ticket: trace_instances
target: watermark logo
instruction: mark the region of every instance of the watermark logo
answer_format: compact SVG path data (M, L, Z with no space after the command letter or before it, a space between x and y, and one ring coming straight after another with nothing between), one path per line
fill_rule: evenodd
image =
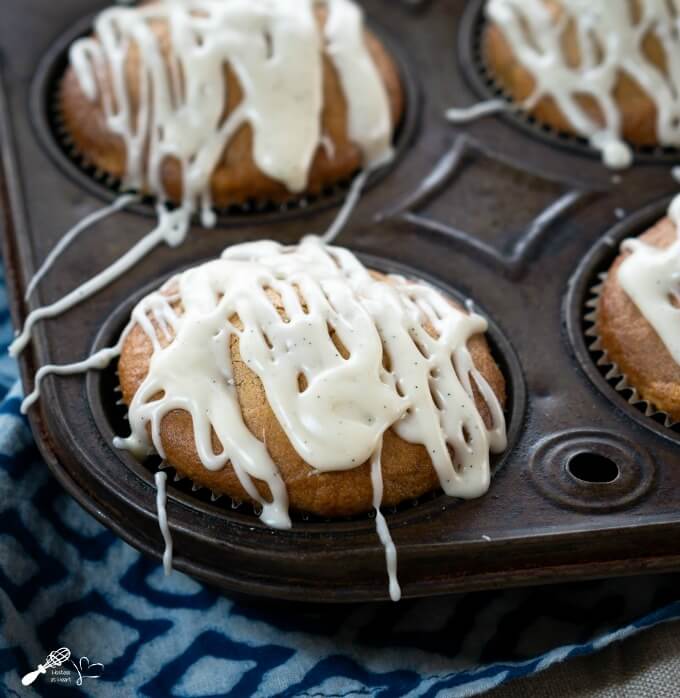
M26 674L22 679L22 684L25 686L29 686L42 674L46 674L48 669L59 667L65 662L69 660L71 655L70 649L63 647L50 653L43 663L38 665L37 669Z
M98 679L103 675L104 665L99 662L91 662L87 656L81 656L77 662L72 656L70 649L65 646L51 652L41 664L33 671L28 673L21 679L24 686L30 686L41 675L49 674L47 680L51 683L66 685L73 684L77 686L82 686L84 679Z

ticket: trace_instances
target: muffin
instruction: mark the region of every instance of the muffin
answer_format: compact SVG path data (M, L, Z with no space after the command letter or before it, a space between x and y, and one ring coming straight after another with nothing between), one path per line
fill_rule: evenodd
M538 120L554 129L590 139L594 147L602 150L609 165L622 167L630 164L631 156L623 141L639 146L680 146L680 111L678 73L670 68L680 55L680 40L674 30L676 20L667 4L635 0L624 8L617 3L599 1L586 6L571 0L489 0L486 7L487 20L483 40L484 59L494 79L512 98ZM650 27L639 41L641 24ZM618 42L610 41L614 33Z
M663 219L636 240L623 242L621 254L616 259L608 273L600 294L596 316L596 328L602 350L625 378L630 386L636 389L641 398L669 416L672 422L680 422L680 274L680 242L676 225L671 216Z
M403 112L403 94L397 67L380 41L364 27L360 9L350 0L304 0L296 3L231 0L188 0L182 3L148 2L133 8L111 8L98 15L93 36L74 42L58 96L64 131L83 161L122 181L125 187L142 190L177 203L201 199L204 209L211 204L221 207L248 202L280 202L302 194L316 194L389 157L392 136Z
M449 494L468 498L484 494L489 484L489 454L505 448L505 381L484 337L486 322L424 283L367 271L347 249L324 247L317 238L307 238L297 247L285 248L269 241L229 247L223 258L181 274L139 304L124 335L118 368L123 400L128 405L132 436L116 443L140 454L158 452L180 473L198 484L235 499L270 503L269 523L276 526L287 507L325 517L347 516L369 511L376 505L370 467L377 460L383 483L382 504L392 506L442 487Z

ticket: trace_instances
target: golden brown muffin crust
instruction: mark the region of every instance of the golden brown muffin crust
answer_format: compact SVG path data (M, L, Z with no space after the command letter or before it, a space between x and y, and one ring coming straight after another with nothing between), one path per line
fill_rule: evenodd
M84 94L73 68L69 65L63 78L60 91L60 106L64 125L81 157L88 163L119 179L125 174L126 152L123 140L107 128L101 97L91 102ZM362 166L361 150L349 140L347 105L338 74L331 60L324 54L322 131L334 145L332 159L320 145L310 168L306 194L317 194L325 188L348 178ZM293 196L284 185L261 172L254 161L252 144L253 134L251 126L245 123L228 143L212 177L211 186L213 203L219 208L251 200L279 202L288 200ZM398 68L381 43L372 33L367 31L364 39L386 88L390 105L393 127L399 123L404 109L404 99ZM177 203L182 199L181 165L175 158L166 158L162 166L162 183L169 198ZM130 49L126 63L126 77L133 114L137 111L139 96L138 77L140 56L134 43ZM242 100L242 89L233 69L225 67L227 103L226 115L232 113ZM168 56L170 45L167 24L156 21L150 24L158 36L163 53ZM99 91L110 90L110 75L106 71L98 73ZM326 10L318 7L317 15L320 26L325 22Z
M618 282L617 271L630 252L623 252L615 261L609 272L601 293L598 308L597 327L602 343L612 362L616 363L631 385L635 387L643 398L671 416L675 421L680 421L680 366L676 363L659 336ZM667 248L678 238L674 223L668 218L664 218L639 238L644 241L659 248Z
M353 469L335 472L319 472L303 461L291 444L268 403L262 382L241 360L237 339L233 337L231 345L231 355L235 382L244 422L252 433L265 444L287 487L291 508L327 517L344 516L369 511L372 507L372 489L369 462ZM422 495L439 487L439 480L424 446L405 442L391 429L385 433L382 456L384 487L383 503L388 507ZM167 460L179 472L201 485L239 500L249 500L230 464L219 471L209 471L201 462L196 452L191 415L184 411L176 410L166 414L161 423L161 437ZM129 405L148 372L153 350L151 341L141 327L136 324L124 342L118 367L123 399ZM501 372L491 355L484 335L476 335L470 339L468 346L475 365L499 399L505 405L505 382ZM491 415L488 407L474 385L477 406L487 426L491 426ZM259 491L265 498L269 496L267 484L255 480ZM216 453L221 451L221 444L213 433L213 447ZM161 344L169 341L159 334ZM283 309L273 296L281 314ZM425 325L426 330L433 332L432 328Z
M621 134L625 140L637 145L658 145L658 138L656 130L657 112L655 103L629 74L621 71L613 94L621 115ZM515 102L521 103L532 95L535 85L534 78L518 59L500 27L489 21L486 26L483 40L485 61L495 79L509 94ZM559 131L580 135L575 129L551 97L542 97L530 111L535 118ZM574 22L570 20L564 32L563 49L569 65L575 67L581 63L580 51ZM662 45L653 34L648 33L643 40L644 53L659 69L665 72L665 57ZM584 112L594 121L604 127L605 120L596 102L588 95L580 95L576 98ZM559 0L544 0L556 22L565 12Z

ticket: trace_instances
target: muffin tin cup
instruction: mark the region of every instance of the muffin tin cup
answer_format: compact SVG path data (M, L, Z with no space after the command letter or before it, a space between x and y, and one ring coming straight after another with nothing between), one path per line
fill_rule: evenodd
M597 386L617 403L623 400L634 409L630 414L648 428L656 430L670 438L677 438L680 446L680 424L669 415L641 396L634 384L608 354L597 331L597 319L600 297L609 268L619 253L620 247L624 240L642 235L666 214L671 198L666 197L649 205L612 227L594 246L581 263L570 283L567 312L578 321L569 324L571 339L583 367L594 379Z
M629 217L639 233L664 214L661 205L647 211L648 202L675 190L665 157L649 157L615 179L586 148L561 147L506 114L455 127L443 118L446 108L474 104L481 96L470 77L476 66L467 59L472 3L422 3L415 12L411 0L363 0L369 19L391 39L389 48L403 63L410 102L397 161L368 187L337 243L353 249L367 264L427 279L461 299L472 298L490 321L491 348L509 382L510 444L496 463L492 486L486 497L463 502L435 494L386 515L398 551L399 577L406 597L680 568L680 475L677 432L647 417L611 387L594 363L585 334L584 306L613 246L602 242L612 234L617 207L647 213ZM7 0L7 22L0 23L0 38L11 59L0 65L0 140L3 156L0 197L5 208L3 250L13 321L20 326L30 308L22 299L29 278L64 232L116 194L80 170L65 154L50 119L54 82L63 68L65 41L87 31L91 0L63 0L58 15L43 12L47 0ZM369 516L345 521L298 520L290 532L268 530L244 504L238 507L169 477L167 510L174 541L175 567L229 592L305 601L345 602L388 598L384 553ZM141 464L110 445L115 425L124 425L113 395L118 380L112 371L45 380L42 400L28 414L36 440L53 474L88 511L139 550L160 559L164 544L158 527L153 477L158 461ZM324 232L337 213L340 200L285 213L223 215L214 231L192 229L185 244L173 250L162 246L112 285L57 320L38 324L31 346L19 358L25 388L31 389L36 368L45 363L69 363L112 341L124 326L133 303L171 274L217 256L227 245L266 238L293 244L307 234ZM101 222L68 250L36 290L33 303L53 301L117 258L151 229L150 206L137 205ZM607 466L583 471L583 459Z
M176 495L180 494L185 505L207 513L237 511L236 517L242 525L266 528L258 519L258 507L253 502L236 500L225 494L216 492L193 480L157 456L152 456L140 462L125 450L118 450L115 455L121 464L153 488L154 473L159 469L168 471ZM117 362L112 362L106 369L89 373L86 379L90 407L101 436L106 443L112 443L114 436L127 436L130 430L127 418L127 406L120 400L111 400L112 395L120 396L121 391L118 381ZM508 340L493 320L488 320L489 326L486 336L492 355L505 377L507 394L505 411L509 446L513 446L520 432L526 407L526 391L523 375L516 356ZM456 501L437 489L415 498L409 498L397 505L383 509L390 523L399 525L429 516L438 511L455 506ZM371 510L366 513L341 517L323 517L300 511L290 511L294 527L290 534L304 536L311 528L318 532L337 532L338 528L348 524L353 527L368 525L367 532L373 531L375 511ZM164 284L168 278L163 278L151 283L121 304L103 324L95 340L91 353L116 344L133 307L146 295ZM393 274L425 281L462 305L469 300L453 288L430 276L405 265L395 263L383 258L363 254L359 256L366 267L388 274ZM492 479L500 472L507 459L507 452L491 456ZM475 308L487 318L487 313Z

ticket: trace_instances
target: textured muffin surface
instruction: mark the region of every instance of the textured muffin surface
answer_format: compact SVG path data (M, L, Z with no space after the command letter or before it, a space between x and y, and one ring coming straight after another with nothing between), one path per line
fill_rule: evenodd
M101 94L91 102L84 93L73 68L69 66L62 80L59 103L64 126L81 159L120 180L126 172L126 151L124 141L107 126ZM315 194L348 178L362 167L362 152L349 138L347 103L337 71L328 56L323 56L323 105L321 131L327 141L317 149L310 168L305 193ZM253 156L253 129L247 122L236 133L228 143L212 175L211 182L212 201L219 208L251 200L280 202L293 197L283 184L266 175L258 168ZM399 124L404 108L404 98L397 67L379 40L370 32L365 31L365 43L385 86L389 101L393 129ZM166 193L171 200L178 202L182 199L182 175L180 161L167 156L161 166L161 180ZM133 43L128 52L125 67L125 78L133 114L136 115L139 105L139 87L140 53ZM225 66L226 95L225 118L234 112L243 98L242 86L230 66ZM157 19L150 24L166 60L171 48L168 25ZM101 92L111 92L110 75L105 69L96 73ZM318 24L322 26L326 18L325 8L317 8Z
M676 421L680 421L680 366L676 363L659 336L621 286L617 279L617 271L630 252L623 252L615 261L608 273L599 299L597 330L603 346L612 362L618 365L621 373L627 377L629 383L638 390L642 398L650 402L658 409L668 414ZM674 223L666 217L639 238L643 241L658 248L669 248L677 239L677 232ZM680 306L676 299L675 305Z
M641 146L658 145L656 104L642 87L627 73L620 70L613 91L613 96L621 118L620 134L626 141ZM488 20L485 26L483 45L484 59L493 77L515 102L520 104L532 96L536 85L535 77L522 63L504 34L503 28ZM552 97L544 96L531 107L529 113L543 123L561 132L581 135L561 110ZM563 35L562 48L568 65L574 68L581 66L582 60L576 28L573 21L568 21ZM662 73L667 75L665 54L660 42L653 33L647 32L643 39L643 54ZM605 127L605 118L596 101L585 93L574 96L583 112L594 122ZM556 24L564 19L564 8L559 0L543 0ZM584 82L588 78L584 73Z
M288 491L290 505L294 509L326 517L351 515L368 511L373 507L370 464L366 463L351 469L333 472L319 472L306 463L293 448L270 406L260 379L246 366L241 357L237 338L231 338L231 358L240 408L247 427L266 447L279 470ZM382 468L384 483L383 505L390 506L420 496L439 487L439 480L423 445L405 442L391 429L385 433L382 452ZM161 437L167 460L175 469L199 484L239 500L249 499L230 464L216 472L205 468L196 451L191 417L186 411L175 410L165 415L161 424ZM148 372L153 350L150 339L140 326L135 325L124 343L119 363L119 375L124 401L129 405ZM505 401L505 381L491 354L486 339L481 335L475 335L467 344L476 367L499 399L502 405ZM475 386L476 407L488 427L491 423L491 413ZM266 483L255 481L261 495L269 496ZM221 452L221 445L213 433L213 447L216 453ZM281 314L283 309L276 298L272 297ZM433 332L432 327L424 324L425 330ZM159 334L160 343L168 342Z

